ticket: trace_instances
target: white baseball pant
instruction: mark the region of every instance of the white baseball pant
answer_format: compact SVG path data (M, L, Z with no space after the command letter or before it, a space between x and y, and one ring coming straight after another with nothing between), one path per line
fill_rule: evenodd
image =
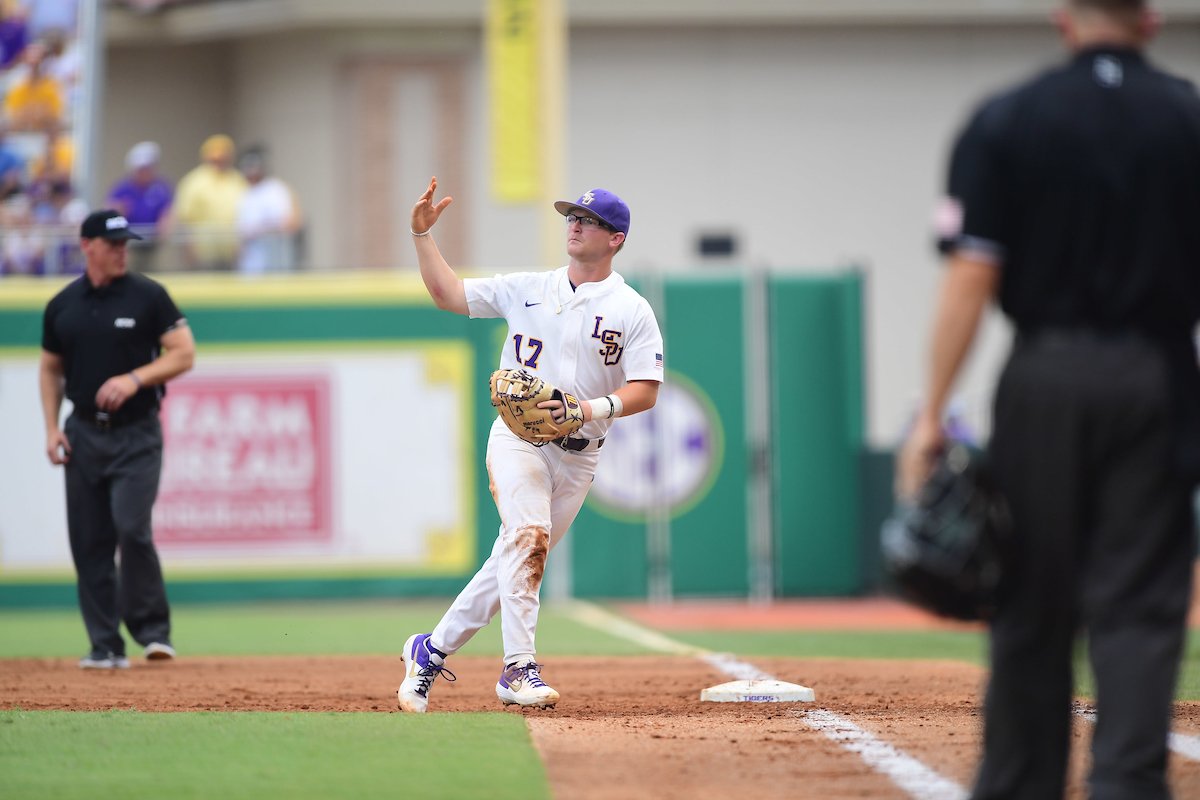
M549 551L562 539L577 515L588 493L598 461L599 449L576 454L551 443L539 448L518 438L497 417L489 437L486 462L490 486L502 523L490 556L457 597L433 631L430 644L448 655L458 651L500 611L505 664L535 656L535 636L540 604L540 588Z

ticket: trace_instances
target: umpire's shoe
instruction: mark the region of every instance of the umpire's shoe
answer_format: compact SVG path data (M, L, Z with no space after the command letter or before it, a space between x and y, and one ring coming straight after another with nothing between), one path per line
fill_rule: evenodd
M110 652L106 653L93 652L78 661L78 665L81 669L92 670L104 670L127 669L131 666L127 657L123 655L118 655Z
M164 642L153 642L145 646L144 653L144 657L149 661L168 661L173 660L176 656L176 652L172 646Z
M539 671L541 666L531 661L513 663L505 667L496 686L497 696L505 706L517 704L523 707L532 706L543 708L553 708L560 698L558 692L543 682Z
M448 681L455 681L455 675L444 668L445 654L433 648L429 643L431 634L415 634L406 641L402 657L405 664L405 677L397 692L399 706L401 710L414 713L423 713L427 710L429 690L437 676L442 673Z

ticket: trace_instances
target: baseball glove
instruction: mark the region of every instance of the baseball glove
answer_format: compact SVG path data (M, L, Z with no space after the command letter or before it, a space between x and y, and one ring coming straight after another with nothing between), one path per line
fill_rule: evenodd
M961 443L952 443L941 457L913 504L902 503L882 526L881 541L884 564L900 595L917 605L942 616L965 620L986 620L992 616L1008 560L1011 537L1011 520L1006 502L992 483L982 452Z
M516 436L537 446L565 437L579 430L584 423L583 411L577 398L553 386L544 380L524 370L514 369L501 369L493 373L490 380L491 402L498 410L499 416ZM555 400L562 402L565 419L557 422L553 417L550 409L537 407L540 402Z

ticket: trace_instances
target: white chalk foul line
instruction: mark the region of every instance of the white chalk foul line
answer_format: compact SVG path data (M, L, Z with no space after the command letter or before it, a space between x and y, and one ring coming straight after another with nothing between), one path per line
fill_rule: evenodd
M808 709L793 712L794 716L846 750L856 754L873 769L883 774L912 797L921 800L965 800L969 794L964 788L937 773L916 759L859 727L849 720L824 709ZM738 680L776 680L771 676L752 664L740 660L729 654L717 653L682 643L609 612L591 603L576 600L566 609L566 613L585 625L660 652L695 656L726 675Z
M1168 746L1170 750L1183 757L1200 762L1200 737L1172 732L1168 735ZM1074 714L1094 724L1096 720L1096 715L1094 711L1076 708Z
M563 609L577 621L614 636L625 639L655 651L675 654L700 656L708 652L704 649L684 644L611 613L594 604L583 601L573 601Z
M739 660L726 653L703 652L698 654L699 658L712 666L719 671L738 680L744 680L767 681L776 679L753 665Z
M939 774L924 764L837 714L821 709L792 712L804 722L844 748L859 755L873 769L886 775L899 787L913 797L931 800L964 800L969 794L963 787Z

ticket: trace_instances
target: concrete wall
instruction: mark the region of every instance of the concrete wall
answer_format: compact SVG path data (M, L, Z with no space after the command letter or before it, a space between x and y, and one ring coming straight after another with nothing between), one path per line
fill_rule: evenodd
M617 268L629 273L711 269L696 253L696 237L703 232L730 232L741 247L733 265L814 272L854 264L866 269L868 434L873 444L892 444L916 401L938 264L931 248L930 214L942 185L948 144L972 106L987 93L1062 57L1053 30L1043 22L1021 21L1002 24L731 25L685 27L589 24L571 32L565 197L601 185L625 196L633 210L632 232ZM101 171L106 183L118 176L127 146L145 137L164 145L166 171L176 179L195 163L196 148L207 134L224 129L241 142L262 141L271 145L276 172L294 185L309 217L310 263L317 270L351 267L354 230L343 221L351 156L364 143L346 123L346 62L355 59L451 59L466 76L461 105L462 166L456 185L443 186L456 197L454 239L465 265L487 271L536 266L545 209L502 207L488 199L488 144L481 41L477 25L369 24L352 27L284 31L192 42L116 42L109 49ZM962 387L967 416L986 428L991 380L1006 343L1006 326L992 319ZM1150 51L1156 63L1200 82L1200 25L1194 15L1169 28ZM444 174L444 165L422 158L399 166L404 183L378 212L401 228L427 174ZM412 269L412 252L397 245L395 268ZM397 120L396 132L416 122Z

